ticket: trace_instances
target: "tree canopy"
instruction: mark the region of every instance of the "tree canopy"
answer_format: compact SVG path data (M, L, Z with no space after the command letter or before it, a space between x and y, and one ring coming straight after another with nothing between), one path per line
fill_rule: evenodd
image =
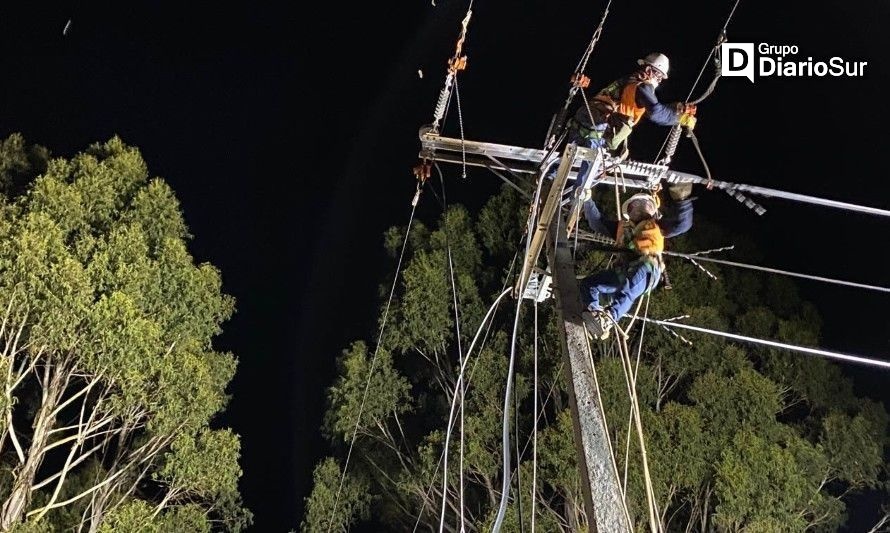
M0 366L4 386L0 401L0 530L181 531L239 530L252 519L238 496L240 440L230 429L213 427L213 417L224 408L228 398L225 390L236 369L234 354L216 351L212 342L234 310L233 298L223 293L220 273L210 264L196 262L186 249L190 237L174 192L161 178L152 178L139 151L116 138L92 145L72 158L52 157L46 149L27 145L19 134L0 142Z
M846 522L846 501L861 491L881 489L888 476L883 462L889 418L881 404L855 395L851 381L833 363L692 333L684 335L691 345L650 324L641 337L638 325L628 343L641 357L636 380L653 488L663 526L668 531L834 531ZM465 351L495 296L513 279L509 272L528 205L506 187L475 216L459 205L447 208L434 229L418 223L412 230L388 325L378 348L357 341L338 357L340 374L329 390L325 428L333 454L318 464L302 527L306 531L344 531L362 520L385 530L439 529L443 494L442 453L461 349ZM554 313L550 302L538 305L538 388L533 390L534 310L529 302L522 311L518 348L515 425L511 500L504 528L511 532L530 525L532 512L541 531L579 531L586 524ZM803 344L816 345L821 334L818 314L787 279L714 268L717 280L705 276L696 266L677 260L668 264L673 290L656 290L646 304L651 317L668 318L686 314L698 325ZM463 427L463 471L459 473L458 428L452 431L443 528L459 532L460 480L463 476L464 512L469 532L489 528L500 500L502 447L501 422L514 304L506 304L483 334L486 342L470 355ZM646 499L638 444L629 437L629 402L621 361L607 342L599 346L596 369L618 467L627 484L628 507L638 530L647 528ZM700 221L692 233L669 244L678 250L727 244L719 228ZM535 498L532 502L532 438L534 393L539 405ZM599 251L578 256L578 275L602 266L608 258ZM341 474L366 383L369 388L346 475ZM384 237L386 249L395 257L406 228L391 228ZM461 328L457 331L448 258L450 253ZM750 243L736 242L738 248L757 251Z

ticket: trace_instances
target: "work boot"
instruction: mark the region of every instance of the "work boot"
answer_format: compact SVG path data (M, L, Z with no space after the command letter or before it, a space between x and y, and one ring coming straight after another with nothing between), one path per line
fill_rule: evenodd
M603 310L587 311L582 312L582 318L589 336L595 340L604 340L608 338L612 324L610 319Z

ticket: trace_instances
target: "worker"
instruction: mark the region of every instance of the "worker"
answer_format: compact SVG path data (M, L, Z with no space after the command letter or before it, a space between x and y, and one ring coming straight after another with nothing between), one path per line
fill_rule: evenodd
M658 197L647 193L636 194L623 202L621 209L623 221L611 221L604 218L593 200L586 202L585 216L592 230L598 233L616 235L617 247L628 250L627 256L620 254L615 266L592 274L581 281L580 294L584 309L582 316L587 330L594 339L603 340L608 338L610 329L621 317L629 311L638 298L658 285L664 271L663 251L665 239L685 233L691 228L693 212L691 195L692 183L671 184L668 188L668 199L665 203L663 214L659 212Z
M568 142L591 148L603 148L616 156L627 157L627 141L634 127L644 117L657 124L665 126L681 125L694 129L696 105L678 102L666 105L658 101L655 91L662 81L668 78L669 60L663 53L651 53L637 61L639 68L630 75L612 82L591 98L585 98L585 102L568 122ZM591 167L590 162L584 161L580 166L575 187L577 194L581 195L581 190L589 188L588 177Z

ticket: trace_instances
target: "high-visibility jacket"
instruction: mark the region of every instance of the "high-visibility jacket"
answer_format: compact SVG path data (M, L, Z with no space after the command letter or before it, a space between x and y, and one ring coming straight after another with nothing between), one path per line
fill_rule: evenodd
M657 286L665 269L662 253L664 249L664 236L658 224L651 218L635 223L626 220L619 222L618 228L617 243L619 247L626 247L637 252L640 256L626 264L628 269L647 268L651 274L647 290L648 291Z
M637 124L646 112L646 108L638 105L636 101L637 88L644 82L632 79L622 85L620 82L614 82L599 92L594 99L600 106L614 113L618 113L627 119L631 126Z
M672 104L663 104L657 98L654 87L635 76L628 76L614 81L597 93L591 100L591 111L594 115L593 120L598 123L605 123L613 112L627 118L627 122L632 126L640 121L645 114L647 119L657 124L665 126L672 126L678 123L680 115L676 106ZM586 128L592 128L587 106L580 106L574 119Z
M617 239L618 245L626 247L635 251L641 255L661 255L664 249L664 237L662 232L656 221L650 218L635 224L630 221L623 221L619 222Z

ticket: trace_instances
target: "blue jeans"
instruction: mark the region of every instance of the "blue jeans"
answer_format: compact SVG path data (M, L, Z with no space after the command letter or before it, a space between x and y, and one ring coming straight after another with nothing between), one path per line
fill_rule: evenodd
M590 311L601 310L605 309L600 300L600 296L605 295L612 302L605 310L617 321L628 312L636 300L648 290L657 285L660 278L660 273L657 267L650 261L638 260L628 264L626 268L604 270L593 274L583 279L581 283L581 297L583 305Z
M581 136L577 130L572 130L569 136L569 142L573 142L579 146L594 149L598 149L604 147L606 142L603 138L592 139ZM575 193L585 185L591 170L593 164L589 161L585 160L580 163L579 169L575 183ZM604 124L601 129L605 130L606 125ZM599 128L600 124L595 127Z

